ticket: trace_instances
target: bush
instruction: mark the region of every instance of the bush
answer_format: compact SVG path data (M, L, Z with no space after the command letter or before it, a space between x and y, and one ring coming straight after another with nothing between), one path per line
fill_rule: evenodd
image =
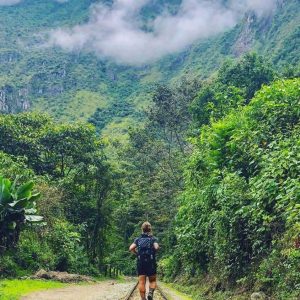
M170 256L164 258L159 261L159 263L158 268L159 272L164 279L164 280L168 281L172 281L176 275L177 274L178 274L180 267L179 260L174 255L170 255Z
M176 220L177 224L176 229L179 254L178 258L185 267L184 273L192 276L204 271L218 280L222 288L227 289L239 282L245 284L249 288L253 283L253 274L257 275L256 284L267 292L276 291L292 295L299 287L299 250L286 241L299 239L300 207L299 198L300 186L299 181L300 121L299 96L300 78L290 80L280 80L259 90L249 104L243 107L210 125L202 126L200 135L195 141L195 149L186 168L186 189L182 195L181 204ZM257 274L255 268L260 268Z
M51 249L51 245L48 244L45 238L45 234L41 230L37 231L28 230L23 232L15 256L15 260L21 268L31 273L36 271L42 268L49 270L53 270L56 264L56 259L53 250Z
M66 221L61 220L57 220L47 237L47 240L53 251L56 258L55 270L60 271L66 271L78 273L89 274L90 272L97 273L97 271L90 265L88 257L81 243L82 238L80 232L80 228L74 226Z
M273 249L269 256L262 261L256 274L256 286L260 289L268 293L275 293L279 299L287 299L284 295L292 295L296 298L300 297L300 259L299 236L300 223L297 223L285 233L285 235L278 241L274 242Z
M43 217L37 215L36 202L40 197L40 193L34 193L33 189L34 185L33 181L29 181L21 185L18 184L17 179L13 182L8 179L3 177L0 174L0 244L2 252L15 246L19 241L19 236L25 225L36 223L40 223L43 219Z
M2 255L0 258L0 278L16 277L20 272L18 264L16 263L10 253L5 254L7 255Z

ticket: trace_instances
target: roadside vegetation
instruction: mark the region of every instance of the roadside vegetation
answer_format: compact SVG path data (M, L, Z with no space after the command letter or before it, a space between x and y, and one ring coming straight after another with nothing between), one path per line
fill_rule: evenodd
M29 280L0 280L0 299L3 300L18 300L20 297L35 291L44 290L55 288L59 288L64 287L67 285L62 283L56 282L47 281Z
M0 191L0 277L13 278L31 274L40 269L63 271L100 276L108 264L127 274L135 274L135 262L128 252L128 246L139 232L139 222L150 219L162 247L159 257L160 274L164 280L191 287L194 299L220 299L238 292L248 296L251 291L260 291L277 299L291 299L299 297L300 221L299 179L300 163L299 152L300 83L297 69L290 68L288 72L279 73L261 57L255 54L248 54L238 61L227 61L214 76L206 80L183 78L180 84L172 86L159 85L153 92L151 104L143 113L143 123L130 129L128 138L122 138L122 142L99 135L93 125L84 123L58 123L45 114L25 113L13 115L0 115ZM1 281L1 288L4 295L15 282ZM30 289L41 288L30 281L20 282Z

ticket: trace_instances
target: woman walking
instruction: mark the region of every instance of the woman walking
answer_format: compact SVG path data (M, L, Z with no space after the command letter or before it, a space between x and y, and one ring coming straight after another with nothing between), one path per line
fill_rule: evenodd
M137 269L139 280L139 289L142 300L146 300L146 279L148 276L149 280L149 292L147 298L147 300L153 300L153 295L156 288L156 270L157 268L155 256L159 248L157 240L152 234L152 230L150 222L144 222L142 225L142 233L140 237L136 238L129 248L129 250L137 256Z

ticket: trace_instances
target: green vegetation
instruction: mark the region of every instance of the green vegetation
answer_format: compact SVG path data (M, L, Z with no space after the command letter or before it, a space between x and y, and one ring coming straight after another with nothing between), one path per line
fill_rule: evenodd
M99 276L106 264L111 264L127 274L135 274L135 262L128 251L128 246L140 231L139 224L149 218L162 247L158 255L160 276L166 281L175 282L194 299L248 299L252 291L262 291L273 299L298 299L300 295L300 187L299 183L300 163L300 120L299 42L299 6L297 0L287 1L268 18L258 18L250 14L232 30L196 44L182 53L165 58L153 65L140 67L119 66L90 54L66 53L56 49L34 49L30 52L20 46L12 29L16 24L18 13L23 15L19 36L25 45L39 42L32 39L32 32L85 21L91 1L71 1L64 3L37 0L27 1L15 7L1 7L0 16L1 33L0 66L0 103L5 113L0 116L0 278L13 278L30 274L40 269L74 272ZM0 295L15 286L15 295L42 287L28 281L1 281ZM153 1L143 11L143 18L148 21L161 12L164 1ZM170 10L175 12L180 0L168 1ZM40 112L20 113L27 106ZM58 11L58 19L52 19L51 10ZM245 53L252 49L261 54Z
M3 179L1 187L3 192L1 198L1 254L0 264L1 276L18 276L33 272L42 267L47 269L94 274L99 274L104 258L106 241L105 235L109 222L110 210L107 206L109 200L108 193L110 178L110 172L101 148L101 140L97 137L95 129L91 126L78 123L72 125L68 124L55 124L50 117L39 114L26 113L17 115L0 115L1 152L0 159L0 172L7 178L14 180L17 176L25 182L30 178L29 182L16 189L8 179ZM43 197L37 201L37 209L46 222L37 226L28 226L24 228L24 221L41 221L41 217L35 216L35 201L39 194L31 194L32 180L36 183L36 187Z
M297 48L299 41L299 6L297 0L286 1L270 16L264 18L248 17L244 19L230 31L197 43L181 53L166 57L152 65L139 67L121 66L87 53L66 53L60 50L36 47L41 40L40 34L52 28L70 26L87 21L91 0L76 0L60 3L51 0L37 1L24 0L22 4L10 7L2 6L0 13L0 23L2 30L0 37L0 90L5 90L8 100L4 112L19 112L28 107L32 110L46 111L59 121L89 120L101 130L106 127L106 131L110 131L109 123L114 123L114 131L124 116L140 121L142 117L140 111L140 103L151 104L148 94L152 94L154 84L179 83L182 77L187 75L191 78L206 78L221 66L225 59L238 57L250 50L254 50L268 58L278 69L299 72L299 52ZM182 1L176 0L156 0L150 2L142 11L142 19L149 21L162 12L165 6L174 13ZM21 21L17 23L18 16L22 16ZM135 101L138 97L142 101ZM12 30L18 27L18 31Z
M163 286L161 287L166 287L170 290L176 295L180 296L181 299L186 300L191 300L192 298L186 294L185 294L181 292L177 290L179 289L174 289L177 288L176 285L169 284L163 283L164 284L159 284ZM190 291L186 291L190 293L188 294L191 294ZM175 285L175 288L174 287Z
M66 284L64 284L57 282L48 281L28 280L1 280L0 283L0 298L3 300L15 300L19 299L20 296L23 296L31 292L48 289L56 288L60 288L66 286Z
M12 184L10 180L6 178L0 177L0 243L1 247L0 251L3 252L7 249L9 249L19 241L19 237L21 230L21 226L27 222L30 223L42 222L43 217L35 215L36 211L36 201L40 197L40 193L32 194L32 189L35 184L31 181L27 182L17 188L16 181Z
M137 233L136 222L141 222L147 217L153 222L162 247L159 266L165 280L193 286L193 299L225 299L230 296L234 297L236 290L243 289L246 294L237 296L247 299L251 290L259 290L278 299L287 299L299 297L298 289L299 241L298 207L299 203L299 117L300 79L285 79L260 57L250 53L237 62L225 64L212 79L205 81L184 80L175 89L164 86L157 87L152 100L153 104L146 113L146 118L143 128L131 129L128 145L121 147L117 144L114 152L118 153L119 173L117 193L123 198L116 212L116 227L121 229L119 240L123 240L111 259L122 268L131 272L134 267L123 250ZM114 163L116 157L110 157Z
M177 218L177 228L178 248L172 259L176 261L176 269L172 271L199 275L208 273L214 276L218 289L226 289L239 282L245 286L256 287L268 293L275 292L279 299L287 291L296 295L295 286L299 282L297 258L300 250L294 244L298 237L297 229L299 225L297 215L299 184L298 179L299 155L299 94L300 80L277 81L269 87L264 87L252 100L249 105L229 114L221 120L212 122L209 126L203 126L199 136L194 139L195 149L187 165L186 189L182 196L181 205ZM184 247L189 243L190 248Z
M105 129L101 139L92 125L75 122L71 124L56 122L47 115L32 113L0 116L0 172L2 176L1 210L9 212L1 215L2 229L0 269L2 277L14 277L31 273L41 268L97 275L101 273L105 264L111 264L127 274L135 274L135 263L128 252L128 245L139 232L138 224L148 218L153 223L155 232L162 246L159 256L159 271L164 280L190 287L193 299L224 299L228 297L247 297L251 291L259 290L278 299L290 299L299 297L299 208L299 118L300 80L292 74L280 73L256 54L248 54L236 62L225 62L218 72L208 80L182 78L180 84L170 86L158 84L152 94L151 105L143 112L143 124L131 118L120 118L121 127L111 122L112 137ZM36 214L43 216L43 222L37 226L22 223L27 214ZM42 196L33 208L31 198L40 196L31 192L33 183ZM18 174L21 188L14 187L10 184ZM41 217L26 217L30 220L42 221ZM237 296L235 292L242 289L245 294ZM124 138L127 129L130 137Z

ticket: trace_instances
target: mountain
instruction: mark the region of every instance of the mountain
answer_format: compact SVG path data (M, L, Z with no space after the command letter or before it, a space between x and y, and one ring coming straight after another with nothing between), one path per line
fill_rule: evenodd
M275 299L299 299L300 227L299 173L300 127L299 0L105 0L0 0L0 220L0 295L2 278L20 278L43 269L98 276L113 268L127 275L135 274L135 261L129 257L128 247L140 233L140 224L149 219L161 247L157 257L160 279L180 286L190 294L192 299L247 299L255 297ZM43 221L36 228L32 221ZM33 113L14 114L26 110ZM49 112L52 117L37 112Z
M157 83L174 83L183 76L204 78L210 76L227 58L236 58L249 51L255 51L264 56L280 69L288 65L299 66L300 9L298 0L277 0L277 9L262 17L258 17L249 10L237 25L226 31L198 41L181 52L166 56L156 62L140 66L132 66L117 64L113 60L105 59L87 51L67 52L59 48L41 46L43 33L52 29L86 23L89 17L91 5L98 1L86 0L75 0L60 3L52 0L26 0L14 6L0 6L0 111L7 113L14 113L26 110L34 110L47 111L57 119L65 121L82 120L89 120L105 131L121 130L143 118L142 109L150 103L152 87ZM142 20L150 20L161 14L166 6L175 15L181 0L155 0L141 9ZM109 4L113 1L101 1Z

